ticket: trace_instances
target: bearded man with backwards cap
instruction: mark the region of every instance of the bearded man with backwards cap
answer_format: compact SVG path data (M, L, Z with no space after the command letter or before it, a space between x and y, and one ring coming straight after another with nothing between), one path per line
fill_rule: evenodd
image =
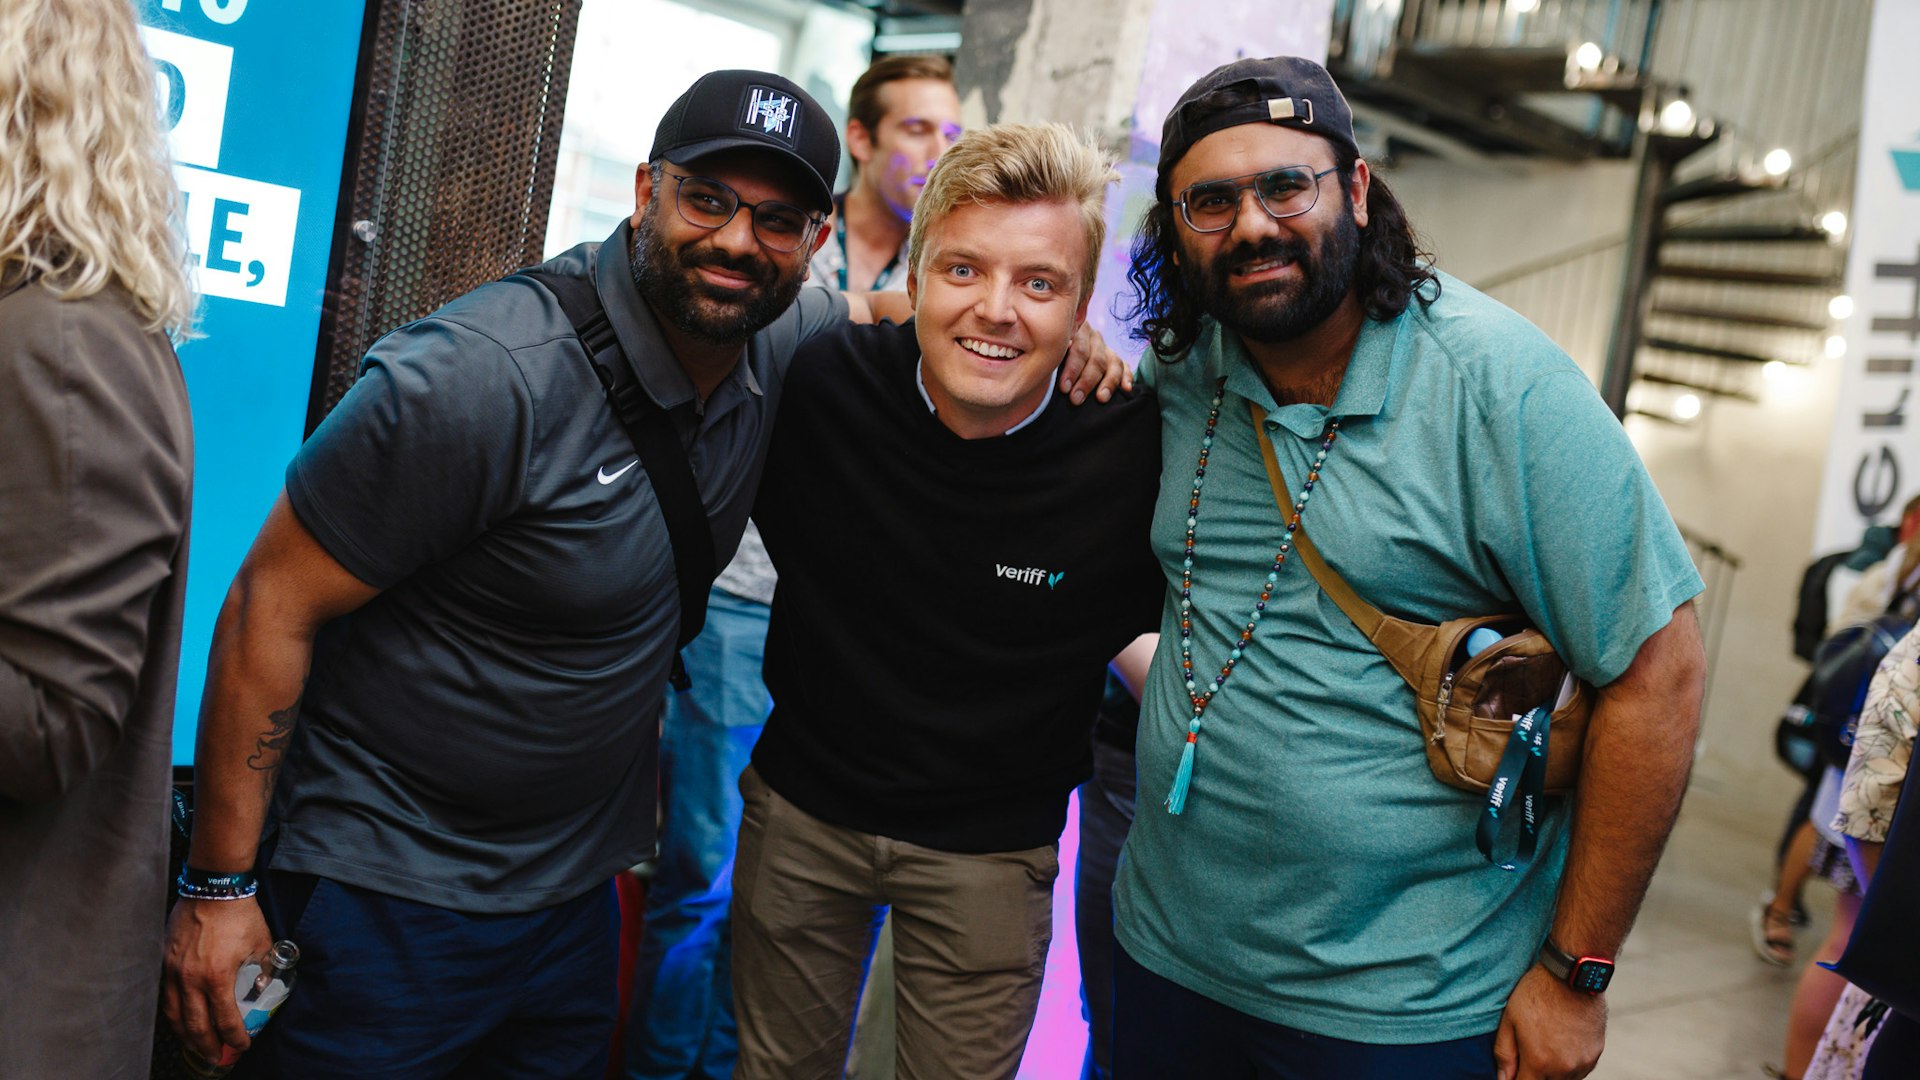
M830 116L792 82L764 71L718 71L702 77L670 107L636 179L636 212L603 244L582 244L528 273L483 286L375 343L353 388L293 459L282 491L235 580L217 624L196 756L198 820L168 934L165 1012L193 1051L212 1059L250 1045L232 996L237 968L282 936L301 948L299 984L244 1065L272 1077L597 1077L604 1071L616 1008L617 914L611 878L653 852L660 700L684 621L680 597L702 596L744 529L789 362L801 342L849 317L849 298L800 287L824 229L840 149ZM665 424L686 455L641 459L595 363L641 400L638 426ZM677 463L698 502L690 546L670 534L659 485ZM586 347L560 296L587 316ZM712 561L677 558L710 538Z
M1156 198L1134 251L1135 314L1154 353L1141 366L1162 400L1163 475L1152 538L1173 592L1143 699L1138 745L1140 803L1116 880L1115 1074L1122 1079L1266 1077L1317 1080L1585 1077L1604 1044L1604 987L1680 804L1697 728L1704 662L1691 600L1702 586L1663 503L1614 416L1573 362L1523 318L1422 261L1403 210L1356 150L1348 106L1321 65L1293 57L1226 64L1190 87L1165 122ZM1471 839L1489 801L1440 784L1428 767L1411 689L1291 553L1294 521L1357 594L1388 614L1427 623L1507 611L1543 630L1574 673L1598 689L1576 794L1547 810L1534 858L1511 872L1489 864ZM1262 460L1266 438L1296 490L1283 518Z

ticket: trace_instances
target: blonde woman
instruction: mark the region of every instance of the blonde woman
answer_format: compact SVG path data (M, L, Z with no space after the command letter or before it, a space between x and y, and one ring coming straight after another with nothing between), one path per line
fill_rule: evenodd
M171 343L186 331L193 311L183 247L172 226L178 201L158 123L153 71L125 0L0 0L0 959L0 1076L145 1077L159 982L171 737L191 475L189 402Z

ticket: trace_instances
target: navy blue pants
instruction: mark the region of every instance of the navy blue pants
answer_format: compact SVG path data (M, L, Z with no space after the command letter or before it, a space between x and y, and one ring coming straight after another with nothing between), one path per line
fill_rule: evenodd
M1116 949L1113 933L1112 887L1119 855L1135 813L1135 759L1131 747L1121 747L1097 738L1093 739L1093 776L1079 788L1079 842L1075 874L1075 930L1082 975L1082 1012L1089 1025L1089 1041L1079 1080L1112 1080L1113 1002L1113 959Z
M244 1057L235 1075L290 1080L435 1080L442 1077L597 1080L606 1072L617 1007L619 915L611 882L567 903L525 914L467 914L397 898L323 878L275 871L265 876L260 892L264 914L276 937L291 938L302 952L292 993Z
M1116 1080L1440 1080L1493 1080L1493 1033L1453 1041L1413 1045L1374 1045L1315 1035L1244 1014L1150 972L1116 946L1115 953L1114 1072Z

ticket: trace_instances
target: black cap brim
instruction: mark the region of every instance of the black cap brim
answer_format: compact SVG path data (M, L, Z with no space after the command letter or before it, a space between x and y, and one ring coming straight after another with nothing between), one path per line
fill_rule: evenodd
M676 165L685 165L703 156L727 150L745 148L783 158L797 165L799 172L810 185L815 208L825 212L833 206L830 180L821 176L812 164L799 154L763 139L747 136L720 136L677 147L664 156Z

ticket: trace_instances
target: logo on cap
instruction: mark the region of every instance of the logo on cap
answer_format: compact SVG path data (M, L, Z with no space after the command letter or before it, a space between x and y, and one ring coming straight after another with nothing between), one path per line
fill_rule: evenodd
M750 86L745 96L743 116L739 126L745 129L757 129L764 134L777 136L790 143L796 140L800 109L791 95L765 86Z

